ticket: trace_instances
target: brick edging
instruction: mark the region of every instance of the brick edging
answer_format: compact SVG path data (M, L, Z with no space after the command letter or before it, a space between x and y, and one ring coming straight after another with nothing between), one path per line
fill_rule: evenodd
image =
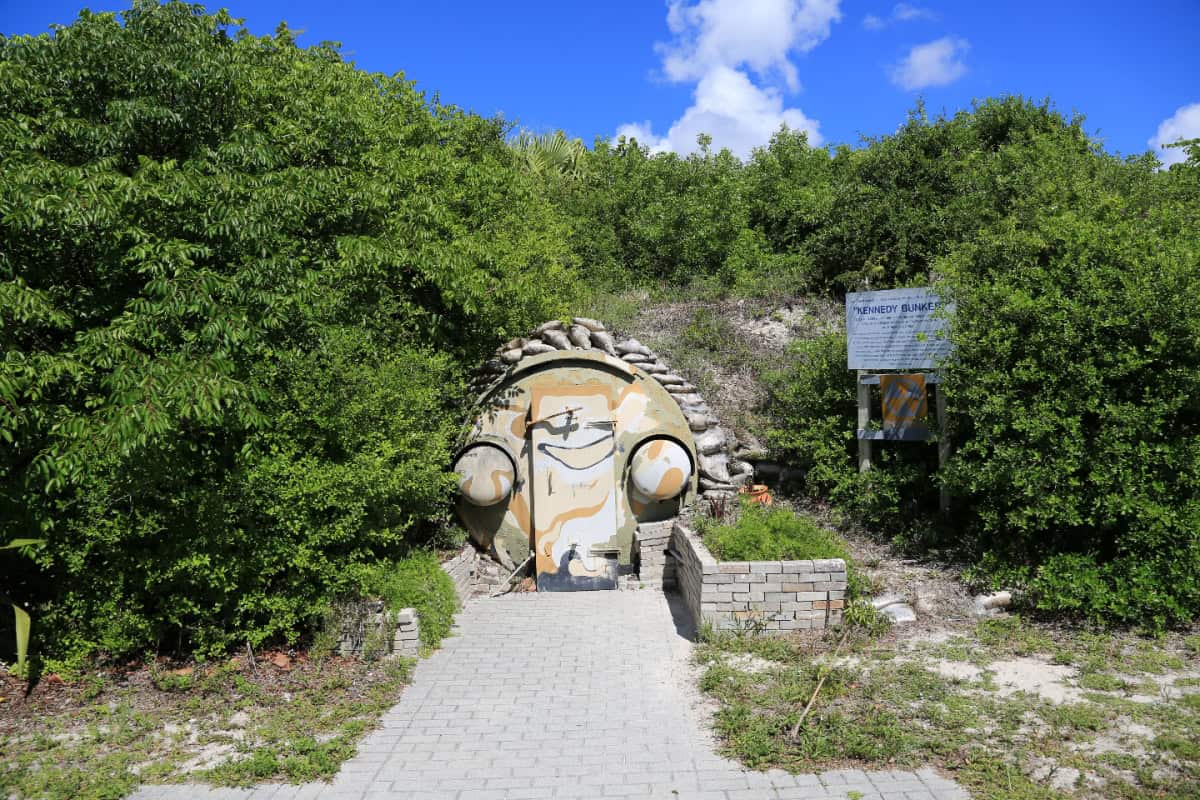
M840 621L844 607L846 587L846 562L842 559L719 562L693 531L678 521L673 527L669 550L675 561L675 579L697 627L706 621L718 629L756 628L769 633L828 627Z

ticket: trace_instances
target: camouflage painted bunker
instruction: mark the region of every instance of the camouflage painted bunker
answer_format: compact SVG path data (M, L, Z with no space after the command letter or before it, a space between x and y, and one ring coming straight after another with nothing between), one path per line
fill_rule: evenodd
M572 325L550 321L526 337L506 343L478 374L475 387L479 392L476 419L453 467L460 478L459 514L475 543L503 565L514 570L531 559L539 591L615 588L619 575L634 572L635 535L640 526L672 520L702 492L732 493L751 474L749 464L732 464L726 451L726 438L695 388L663 366L648 348L633 340L616 344L602 324L576 317Z

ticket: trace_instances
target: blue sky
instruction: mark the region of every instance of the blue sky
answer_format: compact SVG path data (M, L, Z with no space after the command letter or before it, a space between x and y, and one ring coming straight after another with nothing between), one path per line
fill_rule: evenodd
M806 130L824 144L851 143L895 130L919 96L933 113L969 107L972 99L1007 93L1052 99L1062 112L1083 112L1089 128L1113 153L1145 152L1151 139L1200 136L1200 9L1194 0L1171 2L925 2L903 3L845 0L708 0L504 3L462 0L458 3L236 0L228 8L258 34L272 31L280 19L305 32L300 43L337 40L360 67L389 73L400 71L443 100L488 115L496 113L536 131L560 128L591 143L595 137L629 132L655 148L688 152L702 129L741 154L764 142L781 121ZM0 32L37 33L75 18L80 0L0 1ZM118 10L126 4L96 0L92 10Z

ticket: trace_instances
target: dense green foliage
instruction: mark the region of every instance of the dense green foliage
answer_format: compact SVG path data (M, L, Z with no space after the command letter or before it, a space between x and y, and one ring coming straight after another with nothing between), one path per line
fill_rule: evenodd
M933 121L918 107L896 134L828 151L785 129L744 163L704 141L694 155L655 154L625 139L587 149L559 134L508 139L508 125L429 101L402 77L360 72L330 44L300 49L287 29L259 38L196 6L140 0L121 17L87 14L49 36L0 38L0 541L36 536L46 543L0 557L0 584L35 612L47 652L122 654L153 647L201 651L298 635L335 596L362 590L376 564L393 562L446 527L451 479L445 471L462 417L461 377L494 344L566 311L585 293L633 286L675 293L789 295L932 283L959 304L947 389L958 455L941 475L929 446L888 445L872 475L858 476L853 459L853 386L839 336L800 345L771 380L774 447L806 471L806 486L880 530L920 544L956 544L996 575L1020 582L1042 608L1162 626L1200 613L1200 320L1194 300L1200 268L1200 154L1164 172L1150 156L1119 160L1047 105L1006 97ZM939 482L954 491L958 516L942 529L931 523Z
M39 628L52 653L118 652L156 646L208 648L295 634L332 596L356 589L364 565L402 553L443 523L451 477L444 472L457 429L460 376L496 339L565 310L562 293L571 287L561 223L506 144L504 124L430 103L403 78L359 72L330 45L299 49L287 29L259 38L235 29L235 20L177 3L138 2L123 17L87 14L51 35L0 41L0 399L0 539L42 535L35 574L16 556L0 559L0 580L17 599L44 606Z
M937 452L923 443L892 443L874 448L873 463L878 468L864 474L857 470L857 399L854 373L846 369L846 335L840 332L794 343L785 366L766 374L770 411L775 425L766 434L771 446L805 474L802 489L813 498L825 498L873 530L893 533L902 532L907 540L930 533L924 522L927 514L937 503L938 492L934 480Z
M952 334L958 350L944 371L956 456L940 475L930 446L892 443L877 449L879 470L858 476L853 459L854 381L845 369L843 336L802 343L772 381L773 443L807 471L807 490L829 496L867 523L915 544L963 546L993 578L1024 587L1039 608L1152 626L1187 622L1200 613L1200 315L1192 299L1200 288L1198 159L1161 173L1150 159L1119 160L1100 151L1081 131L1046 108L1009 100L987 102L972 113L932 122L914 119L895 136L862 150L850 202L864 222L845 263L863 264L862 281L878 273L884 286L931 282L957 304ZM939 482L957 498L957 516L945 526L931 524ZM814 235L814 258L833 240L825 230Z
M1200 609L1200 306L1200 194L1173 196L1186 169L1162 175L1041 140L1015 142L976 173L986 194L1011 192L1010 211L937 263L958 306L954 330L958 351L947 388L961 444L945 481L968 502L972 519L994 562L1003 565L1034 565L1014 577L1028 579L1036 600L1043 606L1154 626L1189 621Z
M382 563L371 569L364 583L367 592L382 599L389 610L396 611L410 607L417 611L420 619L420 636L423 644L435 646L449 634L455 613L460 605L452 580L440 567L438 558L432 552L422 551L395 563Z

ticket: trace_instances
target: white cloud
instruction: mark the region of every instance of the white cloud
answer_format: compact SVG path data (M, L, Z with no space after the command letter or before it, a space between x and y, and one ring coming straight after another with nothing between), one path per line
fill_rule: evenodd
M620 125L616 135L634 136L654 152L669 150L686 154L697 149L696 137L702 132L712 135L714 149L727 148L745 158L754 146L765 144L781 124L808 131L811 143L820 143L819 124L797 108L787 108L779 84L794 92L801 85L790 55L810 51L830 36L832 24L841 18L840 0L699 0L693 3L682 0L669 0L667 20L673 41L655 46L662 58L663 76L675 83L696 83L692 104L662 137L655 135L648 122Z
M699 80L711 69L721 66L732 67L748 66L762 77L776 70L793 90L799 85L796 70L789 60L790 51L808 52L830 36L832 23L840 19L839 0L702 0L694 5L674 0L669 3L668 26L675 38L674 42L658 45L665 75L674 82Z
M896 23L924 20L934 21L938 18L936 13L929 9L905 3L901 3L894 6L890 14L885 18L871 14L864 17L862 24L867 30L876 31L882 30Z
M670 151L687 154L698 149L697 138L702 132L711 135L715 149L727 148L743 159L749 156L754 147L767 143L774 132L783 124L794 130L807 131L809 143L815 146L822 142L818 122L807 117L799 108L785 108L779 90L757 87L745 72L721 65L709 71L698 83L693 96L693 103L662 137L655 135L648 123L622 125L617 132L618 136L634 137L653 152Z
M969 48L969 43L964 39L947 36L929 43L913 47L906 58L889 70L892 82L906 90L914 90L932 86L948 85L964 75L968 69L962 59Z
M929 20L936 20L937 16L934 12L928 9L904 3L900 3L893 7L892 18L897 21L904 22L924 19Z
M1148 140L1148 144L1154 151L1164 166L1185 161L1188 155L1183 148L1166 148L1162 146L1181 140L1200 138L1200 102L1179 107L1173 115L1160 123L1155 135Z
M652 154L669 151L671 149L666 139L660 139L652 130L651 122L647 120L639 123L626 123L619 126L616 132L616 138L634 139L641 145L647 146Z

